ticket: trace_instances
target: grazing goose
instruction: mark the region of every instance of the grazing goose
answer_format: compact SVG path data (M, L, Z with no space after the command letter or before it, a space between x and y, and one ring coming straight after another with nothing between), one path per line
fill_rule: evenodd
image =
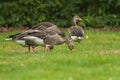
M34 52L34 48L37 46L41 46L45 47L46 53L49 49L53 49L54 45L58 45L61 44L66 43L71 51L73 51L73 47L74 48L70 40L66 37L62 37L58 34L55 34L57 33L50 30L41 31L37 30L29 30L27 31L26 31L22 33L17 34L9 36L6 40L13 40L17 43L25 47L28 47L29 52L30 52L32 47L32 52Z
M52 31L52 30L44 30L46 31L41 31L28 34L28 36L24 37L24 39L34 42L35 44L45 47L46 52L48 52L49 49L53 49L55 45L59 45L65 43L66 43L68 47L72 52L74 49L73 44L71 42L68 37L62 37L61 35L57 34L55 34L57 33ZM41 39L43 44L41 45L41 42L39 42Z
M39 23L35 25L30 29L35 30L41 30L39 31L48 30L53 30L51 31L55 32L63 37L65 37L64 31L63 33L55 24L48 22L42 22L40 23Z
M73 24L68 30L70 39L75 41L80 42L84 37L84 30L79 26L77 26L77 21L81 21L82 19L78 16L74 16L73 19Z

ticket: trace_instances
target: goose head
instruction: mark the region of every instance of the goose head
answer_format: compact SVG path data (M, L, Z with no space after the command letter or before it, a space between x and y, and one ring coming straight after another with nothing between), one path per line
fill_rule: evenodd
M79 16L75 15L73 18L73 25L76 26L78 21L82 21L82 20Z
M72 18L77 21L82 21L82 19L78 16L77 15Z
M71 51L74 51L74 47L71 41L68 37L66 37L64 38L66 43L68 47Z

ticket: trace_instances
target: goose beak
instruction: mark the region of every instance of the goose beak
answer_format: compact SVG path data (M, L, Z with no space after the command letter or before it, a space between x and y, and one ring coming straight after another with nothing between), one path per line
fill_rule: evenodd
M73 49L70 51L74 52L76 50Z
M84 20L80 18L77 20L82 21Z

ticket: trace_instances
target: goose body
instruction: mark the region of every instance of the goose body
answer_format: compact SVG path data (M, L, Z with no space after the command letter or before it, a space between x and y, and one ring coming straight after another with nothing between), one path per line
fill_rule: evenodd
M30 29L35 30L40 30L41 31L46 30L50 30L57 33L58 34L64 37L65 36L64 32L59 29L55 24L48 22L42 22L40 23L39 23L35 25Z
M36 44L38 46L44 46L45 45L43 39L39 38L35 36L28 36L30 35L23 37L25 40L29 40L30 41L35 43L33 44Z
M56 45L59 45L65 43L66 43L71 51L73 48L73 47L72 43L69 41L70 40L63 37L58 34L55 34L57 33L50 30L38 31L40 30L29 30L27 31L26 31L22 33L17 34L9 36L6 40L13 40L17 43L21 45L21 46L28 47L29 52L31 47L32 47L32 51L34 51L34 48L37 46L42 46L46 48L46 51L48 51L48 49L54 49L52 48Z
M84 40L84 30L79 26L77 26L77 21L81 21L82 19L78 16L74 16L73 19L73 26L71 26L68 30L70 39L74 41L78 41L79 43L83 38Z
M24 43L27 41L23 40L15 40L16 43L24 47L26 47L28 46Z
M57 26L55 24L48 22L42 22L40 23L39 23L33 26L31 29L38 29L42 26L45 26L43 27L47 28L54 26Z
M66 37L62 37L61 35L57 34L55 34L57 33L50 30L44 30L46 31L42 31L28 34L28 36L24 37L24 39L29 40L34 42L34 43L39 45L40 44L40 46L43 46L47 49L45 50L48 51L48 49L52 48L56 45L60 45L64 43L66 43L67 44L69 49L72 51L74 47L73 46L73 45L70 40ZM38 41L39 43L37 43ZM41 44L42 42L42 45Z

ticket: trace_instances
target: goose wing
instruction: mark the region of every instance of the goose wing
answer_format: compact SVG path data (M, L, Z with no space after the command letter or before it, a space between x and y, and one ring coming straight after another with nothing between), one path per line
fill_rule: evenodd
M38 32L40 31L38 30L27 30L27 31L20 33L16 33L18 34L10 35L9 38L8 36L6 40L23 40L23 36L24 37L31 33Z
M55 24L48 22L43 22L38 24L37 24L32 27L31 29L36 30L41 30L39 31L47 30L51 30L56 33L62 36L63 37L65 37L65 33L58 28Z
M54 24L49 22L41 22L43 23L39 23L33 26L31 29L41 29L41 27L44 28L42 27L48 28L52 26L54 26Z
M70 36L71 36L84 37L84 31L81 27L77 27L74 26L70 27L68 31L69 31Z

